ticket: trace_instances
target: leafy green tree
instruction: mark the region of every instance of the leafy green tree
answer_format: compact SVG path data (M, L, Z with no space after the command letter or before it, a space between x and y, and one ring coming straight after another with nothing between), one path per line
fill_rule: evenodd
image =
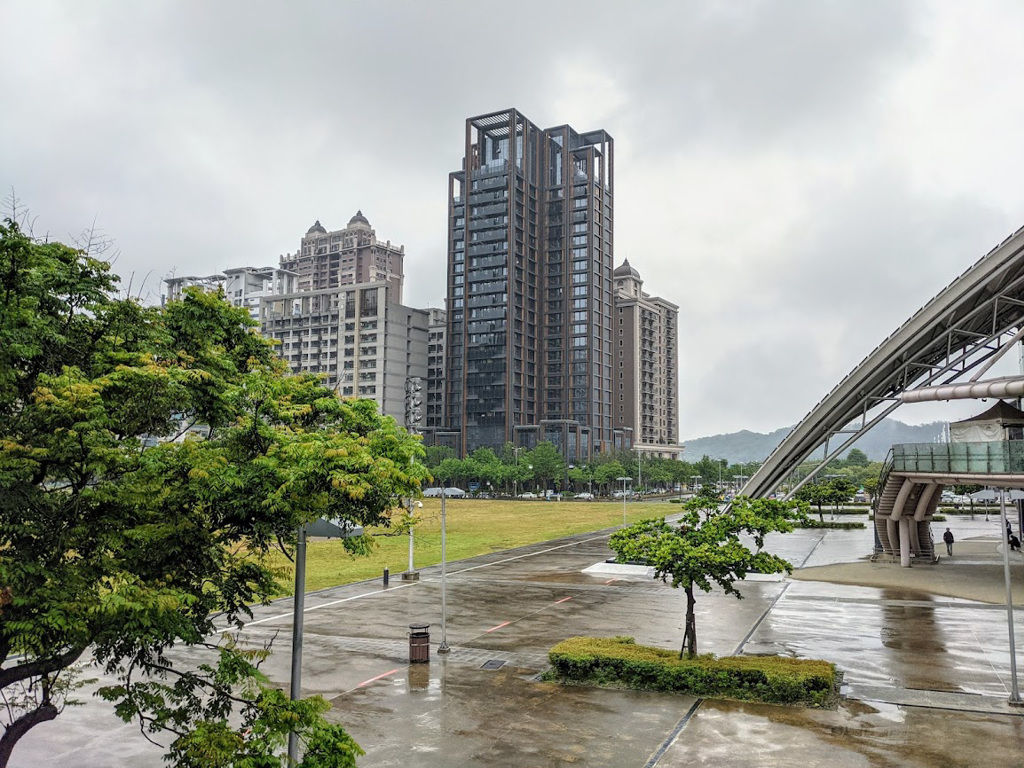
M861 485L867 494L869 494L872 498L877 494L879 482L880 466L879 469L869 476L864 478L861 482Z
M595 481L602 487L606 489L606 492L616 484L616 478L624 476L625 468L617 460L600 464L596 467L595 474Z
M852 448L844 461L845 466L850 467L867 467L870 463L868 456L861 450L857 448Z
M707 593L716 584L729 594L742 598L735 584L750 572L767 573L791 572L792 566L783 558L763 551L764 539L769 532L790 532L797 521L804 517L806 505L800 502L785 502L763 499L736 498L729 511L721 510L714 500L699 496L686 504L680 521L670 524L664 518L642 521L614 533L609 541L620 562L644 561L655 569L655 577L670 582L673 588L683 588L687 598L686 621L680 659L685 653L692 657L697 654L697 634L695 618L695 587ZM745 535L753 538L753 549L741 538Z
M816 506L819 516L819 520L823 523L823 505L827 503L831 503L832 495L832 490L829 484L809 482L800 488L795 495L796 499Z
M527 464L532 465L533 478L546 488L552 481L563 479L565 472L565 464L556 447L548 441L542 441L531 451L527 454L526 459ZM520 457L521 466L525 457Z
M100 691L125 721L138 720L145 732L167 731L173 736L168 759L182 766L275 766L290 730L306 740L306 766L350 766L360 751L342 728L322 718L329 706L319 697L293 703L269 685L257 670L267 650L244 650L216 633L219 626L242 627L253 603L265 602L278 588L265 556L276 546L290 552L299 526L319 517L385 526L401 498L417 492L426 468L410 460L422 453L418 443L368 401L340 401L311 376L288 376L270 345L256 334L246 311L232 307L220 296L193 291L159 309L116 298L117 280L106 263L59 243L35 243L9 218L0 229L0 564L0 689L8 705L0 744L0 767L7 764L17 743L34 726L58 717L75 687L73 665L88 654L119 682ZM196 667L178 668L170 653L181 645L197 649L206 659ZM200 424L209 432L205 440L187 437Z
M831 480L825 487L827 489L828 501L836 508L840 505L850 501L857 490L857 486L845 478L839 477Z
M573 467L569 471L569 480L580 490L589 490L590 485L594 479L594 473L591 465Z
M425 453L423 463L429 468L434 468L440 465L443 460L450 458L457 458L454 450L447 446L429 446L424 448Z

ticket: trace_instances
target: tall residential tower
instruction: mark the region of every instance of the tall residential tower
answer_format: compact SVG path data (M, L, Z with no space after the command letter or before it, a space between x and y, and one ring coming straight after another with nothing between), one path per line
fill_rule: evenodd
M678 306L660 297L653 297L642 291L643 282L638 271L626 261L614 270L615 283L616 373L614 381L615 424L632 429L634 449L647 455L678 459L683 448L678 443L678 403L679 381L678 358Z
M613 358L612 317L613 289L613 139L603 130L581 133L566 125L542 130L514 109L467 119L463 168L449 175L449 234L445 414L450 430L458 433L463 454L484 446L499 449L507 441L528 447L544 439L555 443L569 462L621 445L627 437L613 426L612 392Z

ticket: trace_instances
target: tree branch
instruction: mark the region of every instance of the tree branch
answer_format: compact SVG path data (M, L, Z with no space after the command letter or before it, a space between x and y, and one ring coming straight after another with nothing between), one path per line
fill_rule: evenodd
M46 701L35 709L26 713L10 724L5 730L3 735L0 739L0 768L7 766L13 750L18 741L32 728L41 723L55 719L59 713L58 708L48 701Z
M54 673L66 668L72 664L84 653L86 646L73 647L64 653L58 656L42 658L26 663L0 670L0 689L15 683L33 677ZM4 765L0 761L0 766Z

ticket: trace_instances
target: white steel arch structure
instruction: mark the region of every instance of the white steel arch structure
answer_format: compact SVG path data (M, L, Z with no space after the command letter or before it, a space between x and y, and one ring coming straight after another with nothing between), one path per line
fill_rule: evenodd
M1023 226L963 273L878 346L802 419L745 485L741 493L757 498L774 493L796 468L823 447L823 457L808 476L787 488L787 498L903 402L964 397L1009 397L1024 393L1024 376L979 382L979 378L1024 331L1024 230Z

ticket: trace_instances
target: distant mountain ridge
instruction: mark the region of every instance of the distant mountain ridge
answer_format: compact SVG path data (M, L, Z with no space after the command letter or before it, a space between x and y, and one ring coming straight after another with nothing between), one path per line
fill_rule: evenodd
M793 427L784 427L766 434L742 430L737 432L684 440L685 450L682 458L687 461L697 461L704 455L714 458L725 458L731 463L743 463L765 460L774 448L792 431ZM858 448L866 454L871 461L883 461L893 443L931 443L941 439L947 427L947 422L935 422L919 425L909 425L894 419L884 419L852 446Z

